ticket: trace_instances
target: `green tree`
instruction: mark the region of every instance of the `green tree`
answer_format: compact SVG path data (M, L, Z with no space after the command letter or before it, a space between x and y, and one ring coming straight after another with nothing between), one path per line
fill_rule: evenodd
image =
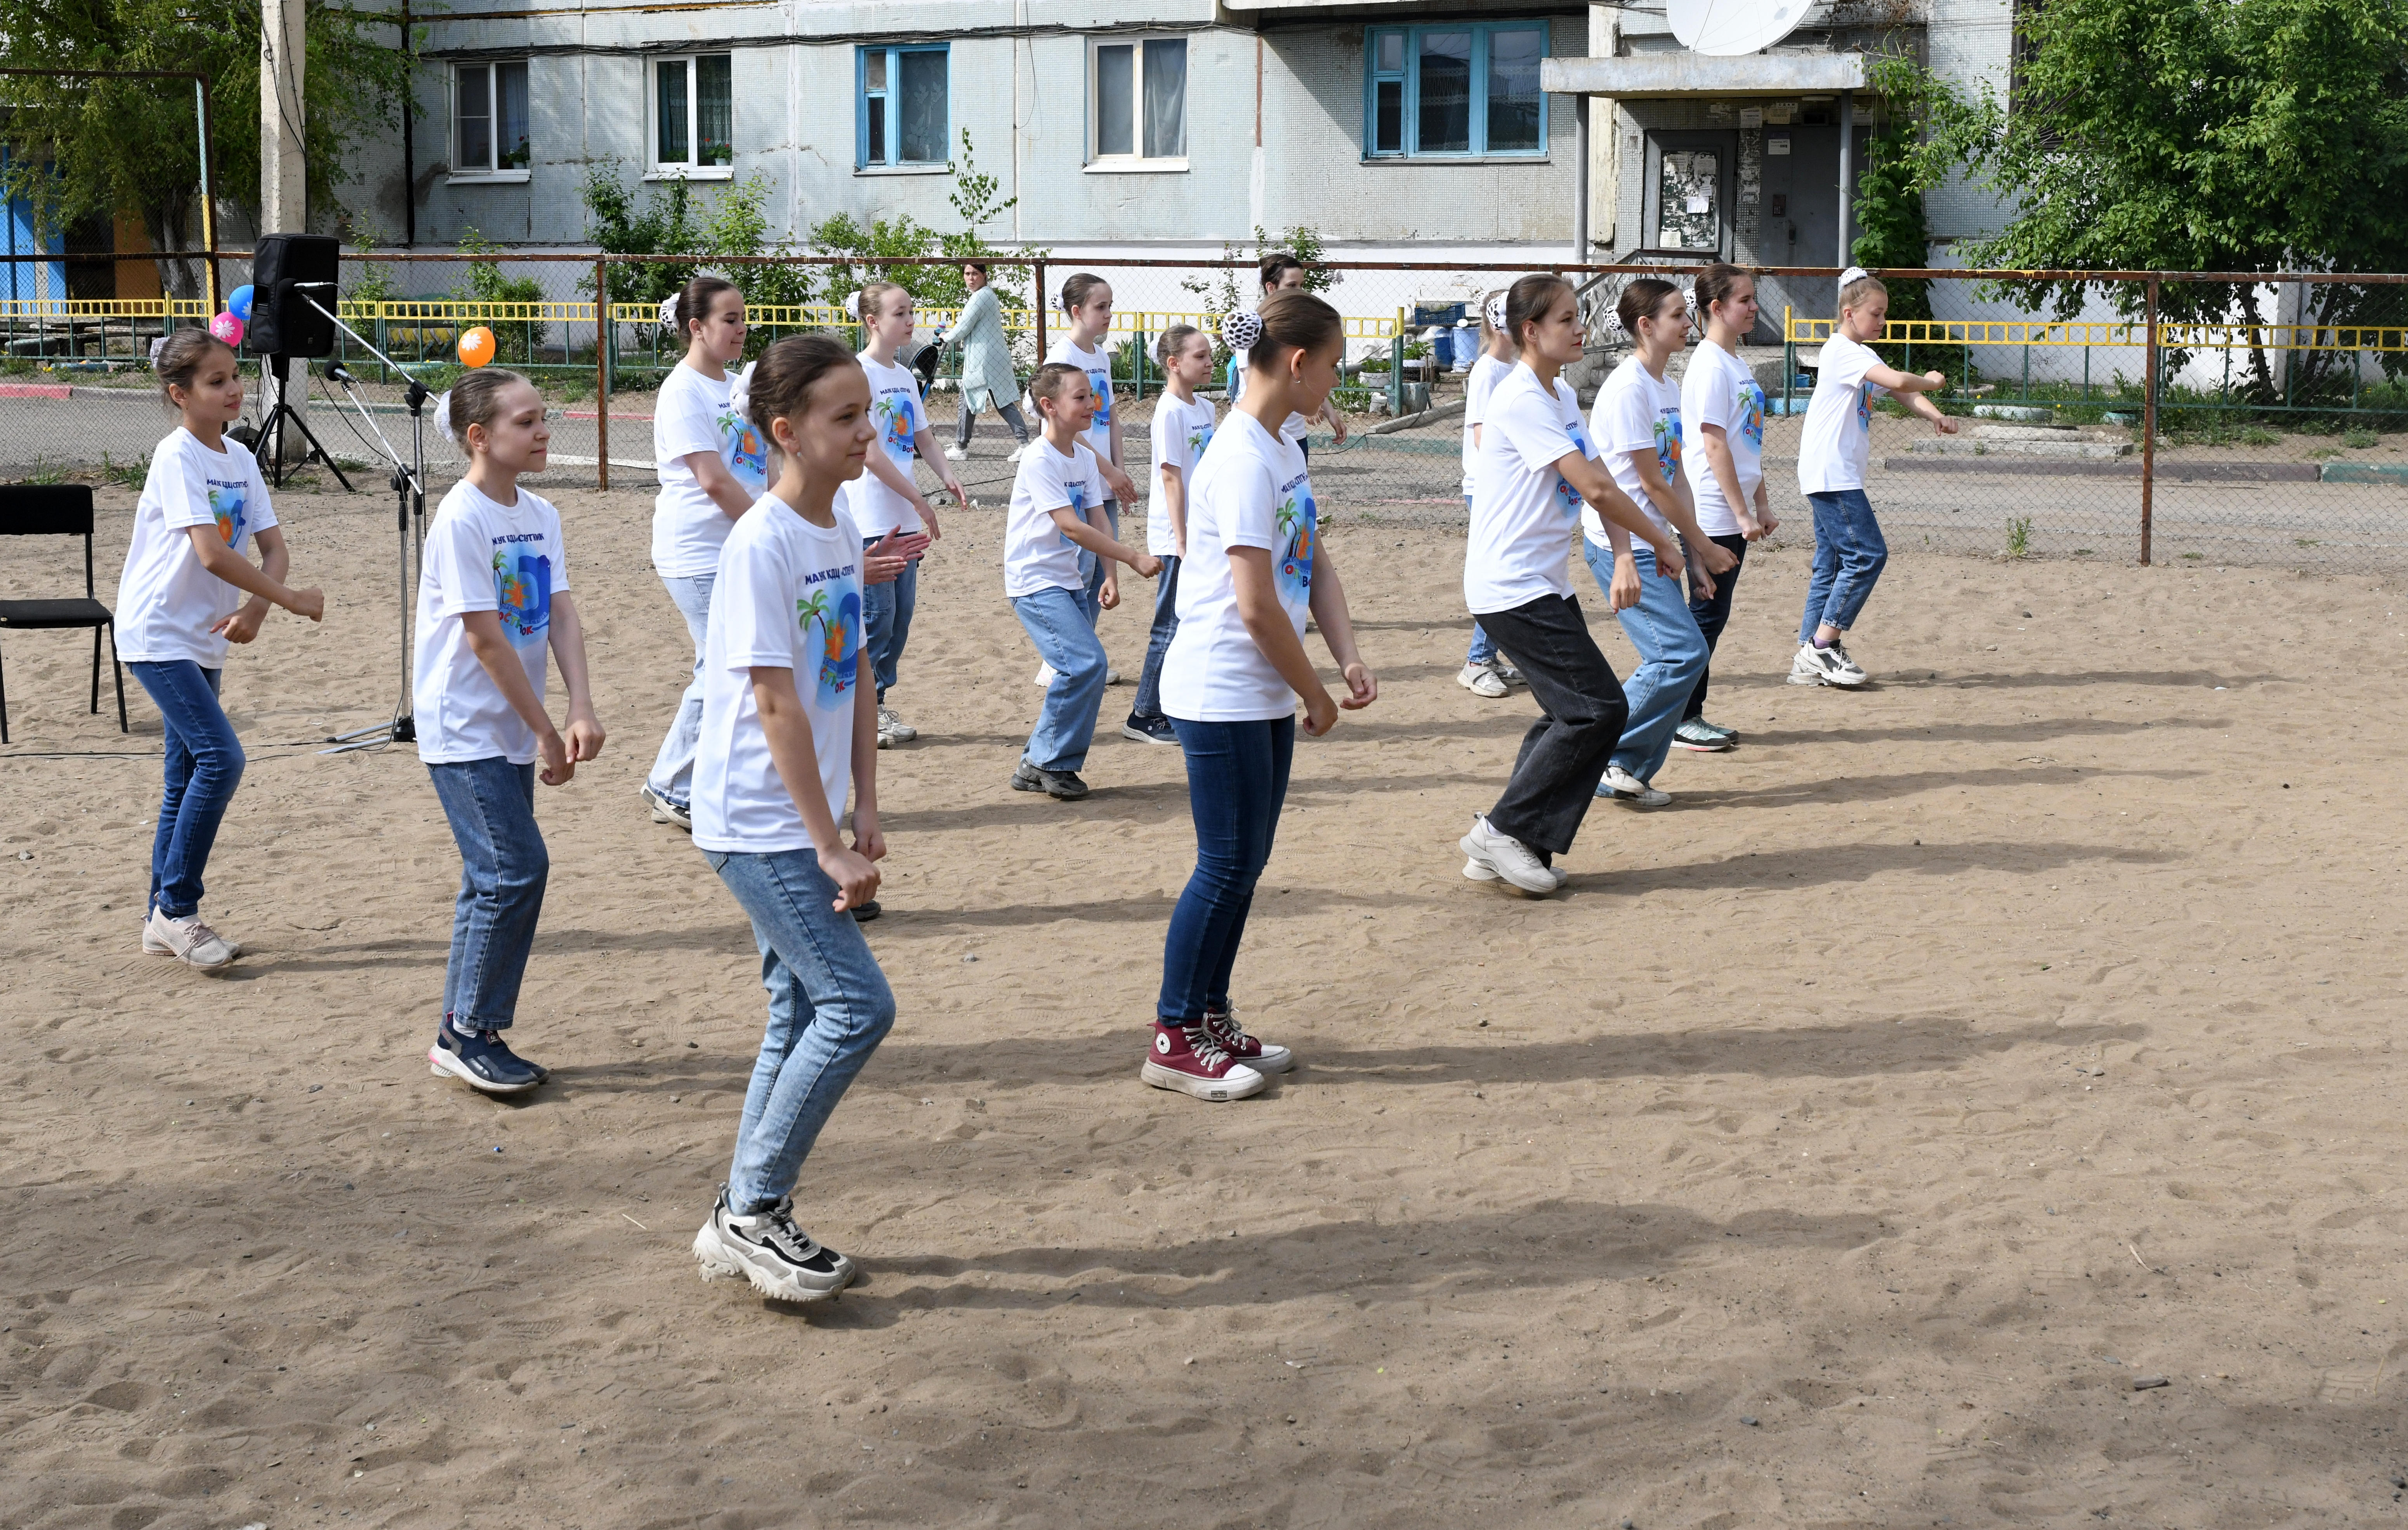
M121 211L137 214L154 249L194 249L202 243L197 123L190 81L0 77L1 137L9 152L0 188L32 207L45 233ZM260 6L253 0L199 8L170 0L0 0L0 65L16 67L193 70L210 77L213 107L212 176L219 197L257 220L260 169ZM329 227L339 216L346 155L361 137L396 123L414 56L386 15L308 0L305 143L313 225ZM198 263L161 262L162 281L171 293L192 296L202 290Z
M456 247L460 254L470 258L453 296L465 301L497 304L540 303L545 296L538 281L531 275L510 276L494 260L474 258L504 253L504 247L485 239L472 224L464 227ZM548 326L538 322L497 319L485 322L495 335L495 361L523 365L532 363L548 335Z
M766 257L781 261L796 253L787 240L770 237L767 206L772 187L760 171L717 192L705 206L697 207L694 185L681 177L639 196L619 161L607 160L590 168L582 195L588 213L588 233L601 250L615 254L676 255L689 258L612 267L609 279L612 302L657 305L707 267L721 271L741 290L749 306L811 302L815 286L810 267L737 264L736 260ZM751 342L755 351L770 338L765 326ZM580 290L591 293L591 278L580 280Z
M1336 286L1340 275L1320 265L1325 252L1324 239L1312 226L1294 224L1276 238L1255 224L1252 245L1224 243L1224 259L1235 263L1258 260L1279 251L1292 254L1304 263L1304 290L1318 294ZM1260 294L1255 269L1238 263L1221 268L1215 278L1194 277L1182 279L1181 288L1203 298L1209 320L1252 306ZM1226 367L1230 354L1218 337L1216 325L1207 325L1212 329L1216 372Z
M1987 87L1964 94L1906 59L1883 60L1874 81L1922 135L1909 156L1914 184L1928 189L1958 166L1997 195L2007 216L1996 234L1958 249L1974 265L2016 268L2397 271L2408 263L2408 9L2395 0L2052 0L2026 10L2013 101ZM2175 283L2162 287L2161 312L2175 320L2262 322L2256 284ZM2396 290L2338 283L2310 287L2301 318L2305 323L2399 322ZM2089 283L2007 283L2003 292L2071 318L2081 310ZM2330 371L2339 352L2299 352L2294 397L2344 382ZM2136 283L2107 289L2128 315L2143 302ZM2256 388L2275 391L2263 354L2250 363ZM2404 358L2384 354L2395 376Z
M1858 232L1850 248L1854 262L1872 270L1920 268L1928 265L1928 236L1913 137L1893 123L1872 138L1865 166L1859 174L1853 218ZM1933 317L1929 281L1888 279L1889 317L1900 320L1928 320ZM1962 348L1923 342L1913 348L1917 369L1955 370L1961 365ZM1885 344L1875 347L1886 362L1900 367L1908 361L1903 345Z

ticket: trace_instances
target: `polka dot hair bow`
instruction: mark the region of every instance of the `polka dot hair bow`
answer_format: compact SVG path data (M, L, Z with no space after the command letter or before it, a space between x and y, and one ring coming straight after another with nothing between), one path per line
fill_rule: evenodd
M1870 274L1864 267L1857 266L1851 266L1842 272L1839 280L1840 286L1844 288L1858 281L1866 279Z
M1263 337L1264 327L1259 315L1251 311L1240 310L1225 315L1220 327L1222 341L1234 353L1250 353Z
M1489 327L1501 332L1507 328L1507 296L1501 292L1489 297L1485 303L1484 313Z
M453 426L450 404L452 394L447 391L435 398L432 408L435 423L443 439L457 448L461 444Z
M675 332L678 326L676 317L679 296L673 294L663 298L658 310L658 325L664 331Z

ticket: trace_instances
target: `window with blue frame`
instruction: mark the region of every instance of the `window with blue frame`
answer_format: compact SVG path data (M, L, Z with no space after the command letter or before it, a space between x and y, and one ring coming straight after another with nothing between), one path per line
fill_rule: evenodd
M1548 46L1547 22L1534 21L1372 28L1367 36L1364 146L1367 157L1540 155L1547 152L1545 102L1539 75Z
M946 44L922 46L862 47L857 52L856 168L943 166L950 160L949 55Z

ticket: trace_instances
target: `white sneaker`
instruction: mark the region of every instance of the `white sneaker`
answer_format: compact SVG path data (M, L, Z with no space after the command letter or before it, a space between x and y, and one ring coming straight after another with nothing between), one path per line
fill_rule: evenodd
M1459 685L1477 695L1493 700L1510 695L1511 686L1496 671L1492 663L1474 664L1467 662L1455 677Z
M1845 687L1852 687L1864 685L1870 677L1848 653L1842 642L1835 640L1829 648L1819 651L1828 657L1836 657L1837 667L1828 674L1826 684Z
M1006 461L1010 464L1017 464L1022 461L1025 455L1029 448L1025 445L1017 447L1007 455Z
M1049 688L1058 673L1049 663L1042 663L1032 683L1041 688Z
M1815 686L1825 685L1825 668L1812 643L1803 643L1794 657L1792 669L1787 677L1789 685Z
M1500 880L1498 873L1484 862L1474 859L1467 859L1463 873L1467 879L1484 882ZM1549 866L1547 870L1555 876L1556 888L1560 888L1570 882L1569 874L1559 868Z
M1117 670L1108 667L1105 683L1108 686L1114 686L1122 683L1122 675Z
M880 704L878 708L878 724L881 747L885 747L890 737L896 743L907 743L915 740L918 736L916 729L905 722L894 709Z
M809 1302L835 1295L853 1279L857 1270L850 1259L820 1244L793 1222L791 1196L764 1213L748 1216L733 1215L723 1185L718 1203L691 1245L706 1280L740 1276L767 1297L793 1302Z
M1490 661L1492 671L1510 687L1518 688L1526 687L1528 684L1526 676L1499 654Z
M1524 844L1493 829L1484 816L1475 816L1471 830L1457 843L1469 862L1466 874L1477 880L1489 880L1472 869L1478 866L1526 893L1541 896L1558 889L1565 879L1543 862Z
M144 950L172 957L200 970L218 970L234 961L240 949L203 923L197 914L181 918L171 918L155 907L145 924Z
M959 444L946 446L942 455L948 461L960 462L967 459L967 450Z
M1668 805L1673 800L1671 795L1638 779L1620 767L1609 766L1604 779L1598 790L1598 795L1642 807L1654 808Z
M1787 681L1794 685L1822 685L1842 687L1853 687L1864 685L1870 677L1848 655L1842 643L1836 642L1827 648L1817 648L1810 642L1801 645Z

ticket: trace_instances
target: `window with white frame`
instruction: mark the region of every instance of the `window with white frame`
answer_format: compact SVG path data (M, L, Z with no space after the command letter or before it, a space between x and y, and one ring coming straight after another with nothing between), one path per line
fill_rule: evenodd
M857 51L856 129L856 168L882 168L946 166L950 161L949 51L945 44L904 46L864 46Z
M667 174L707 172L732 166L732 57L725 54L655 59L652 63L651 104L653 171Z
M1366 157L1479 156L1541 155L1547 152L1545 101L1539 79L1549 41L1546 22L1530 21L1374 28L1368 32L1364 143Z
M454 65L452 75L452 154L451 173L454 179L482 177L523 178L531 163L528 123L528 65L524 61Z
M1136 165L1157 161L1183 163L1186 156L1187 43L1185 37L1115 37L1091 39L1090 161L1105 166Z

